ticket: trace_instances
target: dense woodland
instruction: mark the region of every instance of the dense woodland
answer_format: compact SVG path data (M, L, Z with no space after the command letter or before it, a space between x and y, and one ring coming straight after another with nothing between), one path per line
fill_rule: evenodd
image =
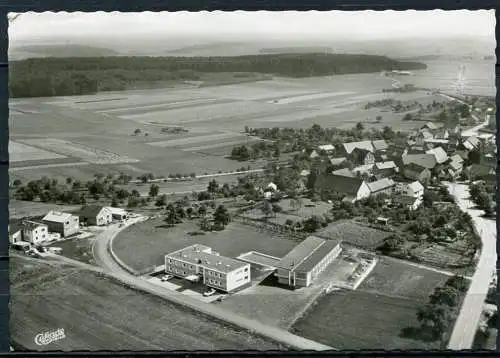
M36 97L90 94L102 91L116 91L128 89L138 84L172 81L199 80L206 73L234 72L232 73L259 73L293 77L323 76L328 75L378 72L384 70L410 70L425 69L427 65L416 62L401 62L382 56L335 54L273 54L231 57L97 57L75 58L41 58L10 62L10 97Z

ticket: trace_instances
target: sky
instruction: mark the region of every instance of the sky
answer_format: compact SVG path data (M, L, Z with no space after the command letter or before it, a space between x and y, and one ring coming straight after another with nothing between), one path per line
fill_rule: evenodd
M106 12L82 13L49 12L41 13L25 13L18 17L9 27L9 37L11 42L20 41L29 41L63 36L67 38L86 36L118 36L151 34L161 36L193 35L216 36L227 35L247 37L272 37L277 38L308 37L320 38L325 37L370 39L415 37L474 36L495 38L495 19L494 10L470 11L466 10L448 11L439 10L425 11L339 11L319 12L315 11L299 12L294 11L278 12L245 12L241 11L231 12L150 12L134 13Z

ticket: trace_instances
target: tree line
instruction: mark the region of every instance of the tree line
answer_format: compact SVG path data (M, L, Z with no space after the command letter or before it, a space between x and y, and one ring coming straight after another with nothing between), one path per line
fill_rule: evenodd
M9 64L9 89L11 97L37 97L91 94L103 91L115 91L124 90L140 83L187 80L199 80L202 74L222 72L259 73L293 77L324 76L328 75L377 72L384 70L408 70L425 69L427 65L416 62L402 62L382 56L339 54L272 54L268 55L237 56L233 57L125 57L39 58L14 61Z

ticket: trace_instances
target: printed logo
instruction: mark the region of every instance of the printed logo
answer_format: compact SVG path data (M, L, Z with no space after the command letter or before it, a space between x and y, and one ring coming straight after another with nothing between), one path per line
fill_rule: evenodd
M40 346L44 346L59 340L66 338L65 334L64 329L61 328L54 331L50 332L48 332L40 333L36 335L34 340L36 344Z

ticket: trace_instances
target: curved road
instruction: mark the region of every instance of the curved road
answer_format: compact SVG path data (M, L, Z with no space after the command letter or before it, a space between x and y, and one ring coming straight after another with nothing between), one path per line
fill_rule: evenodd
M496 263L497 259L496 248L496 220L482 218L483 210L471 209L472 205L469 199L469 186L462 184L450 183L446 183L448 190L454 197L461 210L470 214L473 220L476 229L481 238L482 243L482 247L479 260L474 274L457 319L448 345L448 349L456 350L471 349L479 324L484 304L491 280L496 271Z
M141 218L130 220L122 229L117 225L112 225L97 237L93 249L93 253L97 264L113 277L130 286L135 288L158 296L208 315L220 320L272 339L294 349L307 350L315 350L319 351L332 350L333 348L307 339L293 334L285 330L269 326L256 321L239 316L233 313L222 309L216 305L206 303L178 292L170 290L159 285L145 280L130 273L116 262L109 249L109 245L117 234L126 227L138 222Z

